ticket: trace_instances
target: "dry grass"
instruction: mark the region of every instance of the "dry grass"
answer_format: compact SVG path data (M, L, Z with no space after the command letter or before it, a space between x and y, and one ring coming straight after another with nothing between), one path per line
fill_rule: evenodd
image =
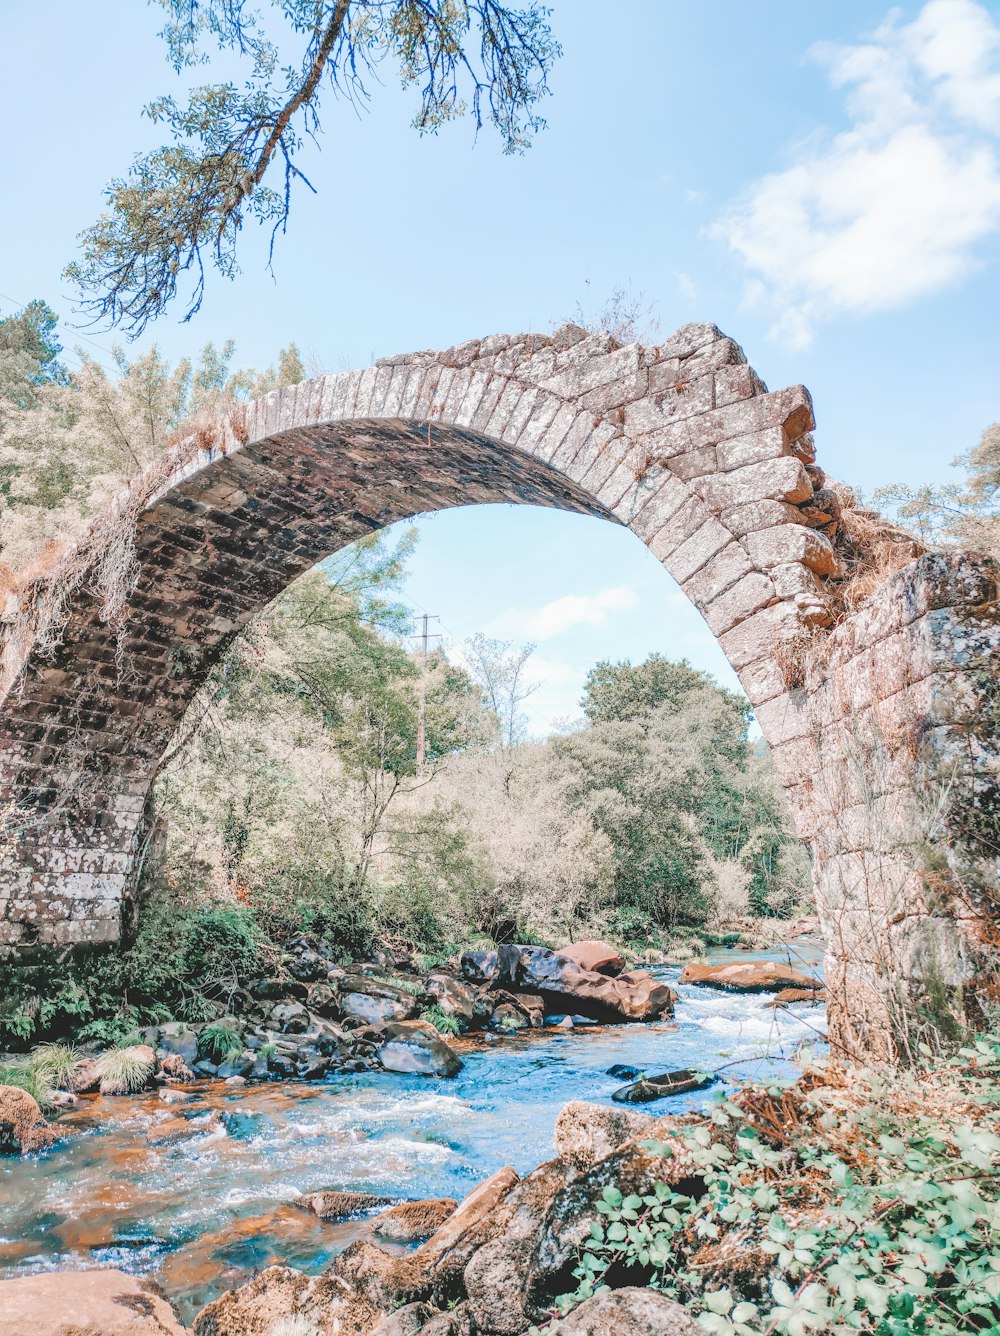
M854 611L869 599L890 578L928 550L915 536L893 524L877 512L863 508L846 506L842 511L837 536L837 547L847 569L847 578L831 585L845 614Z

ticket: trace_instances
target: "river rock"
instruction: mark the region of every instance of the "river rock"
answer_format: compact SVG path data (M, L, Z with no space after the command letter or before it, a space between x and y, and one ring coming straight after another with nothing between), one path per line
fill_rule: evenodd
M195 1093L183 1091L171 1086L165 1086L159 1090L158 1097L161 1101L169 1105L188 1103L196 1100L198 1097Z
M383 1238L398 1242L410 1242L429 1238L457 1209L458 1201L450 1198L440 1198L400 1203L379 1215L373 1224L374 1232Z
M692 962L684 966L679 983L700 985L717 989L749 993L778 992L790 988L802 989L815 992L823 988L822 981L797 971L789 966L770 961L741 961L712 965Z
M462 1304L445 1312L423 1301L407 1305L388 1316L371 1332L369 1336L472 1336L473 1330L468 1305Z
M218 1066L217 1071L218 1078L224 1080L234 1077L245 1078L252 1070L256 1059L254 1053L248 1049L236 1055L228 1057L226 1061Z
M305 1006L296 1002L284 1002L276 1005L271 1011L268 1018L268 1027L286 1034L302 1034L309 1028L309 1014Z
M167 1053L160 1061L160 1071L157 1075L157 1079L162 1079L169 1083L189 1083L195 1080L195 1075L182 1056L178 1053Z
M529 1259L526 1292L542 1303L555 1279L564 1280L589 1234L590 1223L595 1217L595 1202L601 1199L604 1188L616 1188L624 1195L648 1196L657 1182L664 1182L687 1195L700 1196L704 1189L703 1179L691 1166L688 1155L662 1155L642 1144L647 1140L656 1141L658 1128L669 1124L664 1120L651 1120L637 1139L628 1142L584 1171L570 1178L552 1199Z
M277 1001L285 999L302 1002L309 996L309 990L307 985L297 980L275 977L258 979L250 985L249 991L252 997L261 1001Z
M387 1071L453 1078L462 1068L462 1062L446 1043L438 1036L431 1026L424 1027L421 1022L386 1025L385 1040L377 1048L377 1059Z
M320 954L308 946L301 946L292 950L287 961L287 969L294 979L307 983L315 981L326 976L326 972L329 964Z
M198 1033L183 1022L167 1022L159 1027L157 1043L156 1042L157 1056L162 1064L164 1060L172 1055L178 1057L185 1066L190 1067L198 1060Z
M538 1240L553 1202L574 1177L574 1168L560 1159L554 1159L539 1166L509 1191L488 1222L489 1230L482 1245L473 1252L464 1270L464 1283L472 1316L479 1327L498 1336L521 1336L536 1315L529 1307L527 1284Z
M646 1077L612 1092L612 1100L618 1103L645 1103L680 1094L706 1089L717 1083L719 1078L713 1073L703 1073L685 1069Z
M339 1018L341 1011L338 993L327 982L316 982L310 988L308 994L308 1009L321 1017L335 1020Z
M798 1003L817 1005L825 1001L826 994L824 989L786 988L777 993L765 1006L772 1009Z
M641 1135L651 1127L654 1121L650 1115L581 1101L573 1101L562 1107L555 1124L554 1140L557 1151L561 1158L578 1170L588 1169L633 1138Z
M79 1094L96 1091L100 1083L101 1076L100 1065L95 1057L85 1057L74 1065L70 1079L70 1085L73 1092Z
M406 1254L391 1253L366 1240L360 1240L350 1245L335 1259L329 1271L381 1312L388 1312L409 1303L430 1298L433 1280L429 1264L416 1253Z
M376 1307L348 1289L341 1280L328 1274L310 1277L290 1267L272 1265L241 1286L224 1294L201 1310L193 1324L193 1336L271 1336L284 1320L299 1319L300 1331L339 1332L343 1336L360 1336L371 1331L382 1315Z
M479 949L462 953L460 966L463 977L469 982L476 985L491 985L497 978L500 971L498 950L483 950Z
M393 1199L361 1192L329 1190L310 1194L299 1201L322 1219L330 1221L344 1219L362 1212L391 1205Z
M615 978L584 969L567 957L543 947L512 945L500 947L496 953L470 952L462 956L462 971L466 978L487 980L494 990L501 988L514 992L531 992L540 995L545 1011L577 1015L599 1021L654 1021L673 1014L674 993L667 985L659 983L646 971L634 971Z
M618 950L607 942L593 939L567 945L559 948L559 954L573 961L583 969L612 976L620 974L625 967L625 961Z
M472 1189L453 1212L426 1242L413 1253L433 1270L437 1287L443 1287L450 1299L450 1279L462 1272L475 1247L487 1237L485 1233L505 1199L520 1181L514 1169L506 1165Z
M146 1278L130 1275L110 1268L84 1271L58 1271L0 1281L0 1336L98 1336L185 1336L185 1329L155 1283Z
M414 999L402 994L377 994L352 990L341 993L340 1004L343 1014L348 1017L352 1016L367 1024L380 1024L405 1020L413 1016L416 1010Z
M489 1003L483 1004L482 994L444 973L435 973L428 976L425 985L427 992L447 1014L456 1018L463 1029L468 1029L488 1018L492 1011L492 1007Z
M657 1336L705 1336L705 1330L684 1307L662 1294L647 1288L629 1287L600 1293L587 1300L561 1320L546 1329L547 1336Z
M13 1151L24 1155L47 1149L57 1140L57 1135L46 1121L36 1100L28 1092L17 1087L2 1085L0 1089L0 1151Z
M626 1081L631 1081L639 1078L642 1074L640 1069L635 1067L623 1064L614 1064L607 1069L605 1074L616 1079Z

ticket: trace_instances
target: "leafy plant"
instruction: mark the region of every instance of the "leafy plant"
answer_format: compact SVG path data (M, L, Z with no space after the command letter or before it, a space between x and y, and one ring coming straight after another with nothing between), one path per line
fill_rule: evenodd
M220 1065L242 1053L243 1049L243 1035L234 1023L226 1019L206 1024L198 1036L198 1055L216 1065Z
M887 1074L855 1068L846 1076L809 1074L804 1082L749 1086L715 1104L710 1119L648 1146L683 1167L674 1180L685 1192L661 1181L649 1195L624 1194L614 1186L605 1188L576 1270L579 1287L556 1304L565 1313L619 1275L644 1276L646 1283L687 1305L707 1330L722 1336L800 1336L857 1331L879 1336L953 1336L1000 1327L1000 1037L980 1038L950 1058L930 1059L924 1072Z
M447 1012L438 1004L435 1004L421 1013L421 1019L430 1022L441 1034L457 1035L461 1033L461 1025L455 1016Z

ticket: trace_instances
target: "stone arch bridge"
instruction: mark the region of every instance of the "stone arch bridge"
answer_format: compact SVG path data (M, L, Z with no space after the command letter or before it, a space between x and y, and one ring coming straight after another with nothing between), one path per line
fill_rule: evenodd
M799 833L811 848L819 909L828 940L833 1039L847 1048L890 1053L897 1019L930 997L967 1009L994 975L998 811L996 656L1000 635L997 570L981 558L927 553L852 507L850 491L829 483L815 460L813 406L803 386L769 393L736 344L711 325L687 325L657 347L628 346L568 324L551 335L495 336L450 348L383 359L370 368L321 378L267 395L210 439L189 440L115 506L135 542L118 553L128 569L128 616L110 619L98 572L117 531L104 519L58 569L14 590L4 614L4 684L0 702L0 804L8 829L0 878L0 942L10 948L112 941L134 873L151 783L188 703L235 634L300 573L356 537L418 512L478 502L516 502L565 508L628 526L656 555L702 614L741 680L773 753ZM59 636L43 633L57 610Z

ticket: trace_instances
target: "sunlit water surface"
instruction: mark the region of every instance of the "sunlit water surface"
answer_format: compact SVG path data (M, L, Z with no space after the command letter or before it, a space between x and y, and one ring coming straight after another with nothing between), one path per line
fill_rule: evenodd
M87 1098L59 1123L67 1137L42 1157L0 1159L0 1276L101 1265L155 1274L187 1321L206 1302L261 1267L280 1261L315 1272L367 1229L363 1221L326 1224L294 1203L302 1194L325 1188L364 1190L390 1197L464 1196L475 1183L507 1163L523 1173L553 1154L552 1130L558 1111L570 1099L606 1102L622 1082L605 1074L614 1062L652 1072L679 1068L717 1069L731 1077L793 1073L792 1057L803 1043L818 1045L826 1025L822 1009L811 1005L773 1011L766 996L730 994L676 984L677 968L653 971L678 989L676 1016L666 1024L592 1028L497 1040L463 1054L465 1068L452 1082L383 1073L337 1076L319 1083L252 1086L239 1091L201 1085L197 1103L167 1107L157 1098ZM646 1107L651 1113L682 1112L708 1102L709 1092L675 1097ZM795 942L793 964L817 969L821 952L815 944ZM163 1123L180 1115L192 1124L178 1139L157 1144ZM785 951L757 954L716 952L712 959L789 958Z

